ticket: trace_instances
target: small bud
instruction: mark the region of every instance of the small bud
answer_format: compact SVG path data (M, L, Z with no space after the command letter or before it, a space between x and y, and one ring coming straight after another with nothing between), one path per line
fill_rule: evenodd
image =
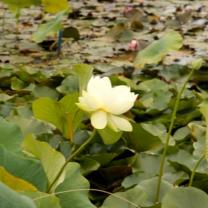
M139 3L142 4L144 3L144 0L138 0Z
M131 13L134 9L134 8L130 6L126 6L123 11L124 16L127 17L128 17L129 13Z
M189 12L193 11L193 8L190 6L186 6L185 8L185 12Z
M139 42L136 40L132 40L129 44L128 49L132 51L137 51L139 48Z

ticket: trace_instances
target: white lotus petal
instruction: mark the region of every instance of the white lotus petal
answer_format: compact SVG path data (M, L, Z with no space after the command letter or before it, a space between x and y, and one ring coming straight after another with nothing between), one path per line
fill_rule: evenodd
M100 100L98 101L102 102L102 99L110 93L112 89L111 83L109 78L108 77L104 77L102 78L98 76L94 76L96 77L92 77L89 82L87 88L87 92L94 96L94 98Z
M138 96L131 92L130 93L130 88L124 85L120 85L122 86L119 86L112 88L111 94L109 97L108 102L105 103L106 107L107 111L113 114L118 115L122 114L126 112L133 107L135 101L137 97Z
M88 93L89 93L97 100L99 100L100 104L100 108L105 109L106 109L106 100L109 101L109 95L111 94L112 90L112 88L110 80L108 77L104 77L102 78L98 76L94 76L96 77L91 78L89 82L87 87Z
M89 106L84 103L76 103L77 106L84 111L90 112L94 110L93 109L89 107Z
M101 111L97 111L91 115L91 122L93 127L97 129L104 129L106 127L107 123L107 116L106 112L99 110Z
M132 126L130 122L126 119L118 116L110 115L108 117L108 122L111 128L112 126L114 131L116 129L117 129L121 131L132 131Z
M81 97L79 97L79 103L81 103L77 105L81 107L80 108L86 111L93 111L98 110L101 106L100 102L98 101L100 100L95 99L94 96L93 96L87 92L85 91L84 90Z

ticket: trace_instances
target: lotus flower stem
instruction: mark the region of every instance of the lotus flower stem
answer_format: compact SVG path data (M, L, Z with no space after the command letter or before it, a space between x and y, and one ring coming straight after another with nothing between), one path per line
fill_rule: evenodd
M90 142L91 142L95 135L96 131L96 129L94 129L92 133L86 141L77 149L69 156L64 164L57 175L54 180L49 186L47 193L50 193L54 185L58 181L62 174L65 169L65 168L69 162L82 152Z
M204 158L204 154L196 163L196 164L193 169L191 175L188 186L192 186L192 185L196 171L198 167Z
M157 188L156 193L156 197L155 202L158 203L159 203L161 187L162 177L164 172L164 168L166 157L168 147L171 136L172 131L176 117L176 115L179 105L181 97L183 93L188 82L192 76L196 68L193 67L187 77L179 91L177 95L173 110L171 117L170 124L169 126L165 144L163 151L161 160L160 164L158 180Z

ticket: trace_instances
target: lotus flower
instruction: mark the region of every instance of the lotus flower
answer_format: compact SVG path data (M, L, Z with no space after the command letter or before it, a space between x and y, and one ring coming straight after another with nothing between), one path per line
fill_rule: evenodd
M136 40L132 40L129 44L128 46L129 50L133 51L137 51L139 48L139 42Z
M82 96L79 99L79 103L76 104L83 110L90 114L91 123L94 128L99 129L103 129L108 126L115 131L132 131L132 126L128 120L121 115L123 114L132 108L137 97L136 93L130 92L130 87L123 85L112 87L110 79L108 77L92 76L87 85L87 90L82 92Z

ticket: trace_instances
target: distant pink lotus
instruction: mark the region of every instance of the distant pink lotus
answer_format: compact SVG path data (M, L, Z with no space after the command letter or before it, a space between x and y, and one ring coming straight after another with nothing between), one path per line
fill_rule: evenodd
M139 48L139 44L138 40L133 39L133 41L132 39L128 46L128 49L132 51L137 51Z

